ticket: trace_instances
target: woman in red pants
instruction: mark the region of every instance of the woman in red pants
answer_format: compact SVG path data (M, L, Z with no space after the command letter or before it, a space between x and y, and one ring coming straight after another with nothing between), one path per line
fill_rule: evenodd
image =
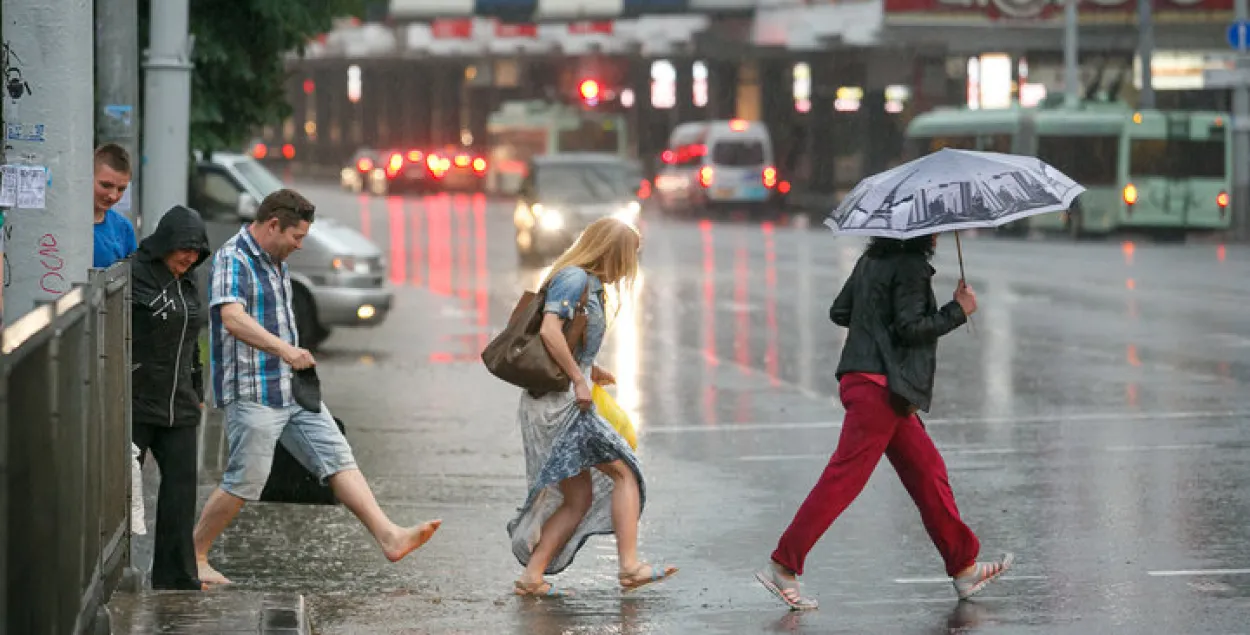
M862 490L883 455L887 456L921 513L924 526L944 560L960 600L973 596L1012 565L1010 553L997 562L978 563L979 540L960 518L948 481L945 463L915 412L929 410L936 364L937 339L964 324L977 307L974 291L961 280L950 303L938 307L930 282L934 271L928 262L936 247L936 235L906 240L873 238L829 311L832 322L850 329L837 371L846 414L837 447L819 479L779 541L769 566L755 574L761 583L794 610L816 609L817 602L800 594L797 576L802 575L805 557L816 542Z

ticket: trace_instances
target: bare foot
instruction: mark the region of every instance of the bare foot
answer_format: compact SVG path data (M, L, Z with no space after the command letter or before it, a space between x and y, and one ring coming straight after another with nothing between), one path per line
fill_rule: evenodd
M383 551L388 560L392 562L397 562L414 550L427 543L441 525L441 519L436 519L422 524L415 527L401 528L389 538L382 543Z
M216 570L205 560L197 560L198 576L205 590L210 586L231 584L231 581L222 574Z

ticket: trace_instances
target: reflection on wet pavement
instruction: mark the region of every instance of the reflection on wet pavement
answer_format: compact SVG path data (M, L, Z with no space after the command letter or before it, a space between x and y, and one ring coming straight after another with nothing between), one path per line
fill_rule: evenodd
M941 343L934 411L923 419L947 460L957 501L988 553L1015 551L1019 568L974 603L957 603L917 514L887 463L813 552L804 584L823 605L815 614L789 614L752 579L836 443L841 415L834 372L846 332L829 323L827 309L861 251L863 242L766 222L674 221L651 217L644 222L643 273L613 324L600 359L620 380L615 395L638 424L649 497L641 534L643 556L681 564L680 577L629 597L615 590L615 549L611 539L592 540L559 583L579 594L570 600L520 601L508 593L518 569L505 544L504 526L524 496L524 466L515 422L516 393L481 369L478 354L526 288L535 289L547 271L516 266L510 204L475 196L373 198L310 187L320 209L360 228L386 251L397 304L387 322L374 330L338 330L321 352L323 385L383 506L406 521L442 514L445 530L411 561L387 566L345 509L251 506L221 544L221 564L243 587L307 593L317 626L324 633L400 632L601 633L938 633L1243 632L1250 621L1250 489L1250 427L1250 324L1244 317L1250 250L1239 246L996 240L970 236L963 242L968 276L981 301L975 330L956 330ZM958 272L951 243L942 242L934 260L938 301L950 299Z

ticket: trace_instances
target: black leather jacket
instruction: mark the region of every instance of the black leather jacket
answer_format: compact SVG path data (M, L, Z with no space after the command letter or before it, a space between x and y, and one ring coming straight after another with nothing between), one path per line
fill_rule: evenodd
M177 206L163 215L154 233L142 241L135 256L132 271L132 417L135 424L166 426L194 426L200 422L200 404L203 400L203 376L198 339L207 314L202 308L192 269L176 280L162 259L169 252L184 248L195 249L201 253L196 268L210 256L204 222L195 211Z
M938 307L930 281L935 272L921 253L893 253L884 256L862 255L830 310L831 321L850 329L837 370L838 379L847 373L861 372L886 375L890 392L920 410L928 412L931 403L936 363L936 346L938 338L965 323L967 318L959 304L953 301Z

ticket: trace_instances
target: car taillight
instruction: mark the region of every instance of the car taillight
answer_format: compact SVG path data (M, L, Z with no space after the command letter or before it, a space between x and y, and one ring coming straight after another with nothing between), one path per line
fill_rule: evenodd
M388 171L397 171L402 168L404 159L402 155L398 153L394 153L389 159L388 166Z
M268 149L266 145L262 143L258 143L254 145L252 154L254 158L258 160L263 159L267 156Z
M652 189L651 182L645 179L641 181L637 194L638 198L644 200L649 199L652 193Z
M282 149L282 153L284 157L289 160L295 158L295 147L291 144L285 144Z
M1227 192L1221 191L1216 197L1216 202L1220 209L1222 214L1228 206L1230 201L1230 198Z
M409 162L415 163L419 163L423 157L423 152L416 150L412 150L408 152L407 158Z
M711 186L714 178L714 173L712 167L708 166L703 166L698 173L698 181L702 187L707 188Z
M765 187L770 189L776 187L777 183L777 170L772 166L764 168L763 173L763 183Z
M370 172L373 168L373 163L371 159L367 158L360 158L357 163L357 167L360 172L365 173Z
M466 155L457 155L454 160L457 167L467 167L470 163L470 157Z
M437 170L439 166L440 162L440 158L435 154L427 155L426 160L427 167L431 170Z
M480 173L485 172L487 165L486 160L480 157L473 159L472 166L475 172Z
M666 150L662 151L661 157L661 161L666 164L671 164L675 163L676 157L675 153L671 150Z
M778 187L778 191L782 194L788 194L791 189L791 183L788 181L781 181Z

